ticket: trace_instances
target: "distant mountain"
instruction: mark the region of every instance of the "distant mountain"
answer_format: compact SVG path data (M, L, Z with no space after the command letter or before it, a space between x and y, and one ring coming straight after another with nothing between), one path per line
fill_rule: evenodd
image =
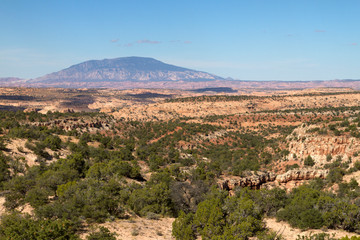
M63 70L54 73L48 74L42 77L31 80L29 83L48 84L52 84L56 83L61 84L65 84L69 82L74 83L114 82L129 81L180 81L205 81L223 79L223 78L204 72L189 69L167 64L152 58L136 57L125 57L121 58L98 60L92 60L77 64Z
M153 58L135 57L124 57L120 58L99 60L92 60L77 64L63 70L33 79L5 78L0 78L0 87L52 87L75 88L113 88L122 89L145 88L174 89L195 89L200 92L212 91L221 92L235 91L239 89L279 90L292 89L325 88L350 88L360 90L360 79L343 79L312 81L269 81L235 80L231 78L224 78L208 73L185 68L164 63Z
M24 79L13 77L7 77L5 78L0 78L0 82L12 82L21 81Z
M25 85L27 80L25 79L23 79L15 77L7 77L3 78L0 78L0 87L4 86L11 87L18 87L23 86Z

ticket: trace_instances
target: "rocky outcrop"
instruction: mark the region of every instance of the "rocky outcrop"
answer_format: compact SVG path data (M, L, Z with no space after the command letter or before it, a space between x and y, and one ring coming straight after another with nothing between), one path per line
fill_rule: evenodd
M360 139L352 136L349 134L344 134L340 136L336 136L329 130L324 134L319 134L315 129L324 129L323 125L308 125L310 126L303 125L297 128L287 137L288 149L289 153L286 159L291 161L294 160L301 160L310 155L315 162L315 166L320 168L329 163L335 161L339 155L344 162L350 160L353 162L360 160L360 157L355 154L360 152ZM331 160L326 158L331 155Z
M38 126L57 127L66 131L69 131L77 129L81 130L82 129L88 129L86 128L95 129L107 129L111 126L111 122L107 120L98 120L84 121L80 119L76 118L67 118L65 119L61 119L48 122L36 122L32 123L33 125Z
M310 169L297 169L293 170L290 170L283 174L277 175L275 181L277 181L279 183L286 183L290 181L299 180L309 180L313 179L318 178L324 179L327 175L329 171L328 170Z
M219 183L221 189L226 190L233 190L237 187L248 187L252 189L259 189L266 184L271 183L275 186L292 181L296 181L309 180L313 179L318 178L324 179L328 174L328 170L310 169L299 169L295 170L290 170L283 174L277 175L271 172L259 172L255 173L253 172L247 176L243 177L239 177L223 178Z
M36 112L39 111L35 108L30 108L32 107L24 109L24 113Z
M249 187L253 189L259 189L262 184L273 181L275 180L276 176L274 173L270 172L259 172L255 173L253 172L248 175L249 176L241 177L232 177L228 179L226 179L220 183L220 187L225 190L232 190L236 188L237 187Z

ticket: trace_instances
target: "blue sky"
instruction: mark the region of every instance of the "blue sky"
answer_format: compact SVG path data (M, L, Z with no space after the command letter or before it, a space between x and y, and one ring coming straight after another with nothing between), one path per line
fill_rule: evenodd
M153 57L164 62L242 80L309 80L360 79L360 0L232 0L119 0L115 1L67 0L48 1L44 0L0 0L0 77L10 77L35 78L87 60L133 56Z

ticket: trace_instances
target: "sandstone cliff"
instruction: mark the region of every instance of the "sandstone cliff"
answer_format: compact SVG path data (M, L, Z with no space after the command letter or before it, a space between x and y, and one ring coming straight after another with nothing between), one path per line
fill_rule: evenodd
M323 167L325 164L333 162L337 159L341 158L342 162L349 161L350 165L360 158L356 156L360 151L360 139L345 133L339 136L335 136L332 132L326 129L328 127L321 125L311 125L307 126L305 124L295 129L287 138L288 147L289 153L285 160L296 160L301 161L308 156L311 156L315 163L315 167ZM320 134L316 131L313 130L317 128L326 130L326 134Z
M318 178L324 179L328 174L328 170L312 169L293 169L295 170L290 170L283 174L278 175L274 173L270 172L251 172L248 176L242 177L223 177L219 182L220 188L226 190L233 190L237 187L249 187L253 189L259 189L263 187L267 188L275 186L281 186L291 181L298 181L309 180L313 179Z

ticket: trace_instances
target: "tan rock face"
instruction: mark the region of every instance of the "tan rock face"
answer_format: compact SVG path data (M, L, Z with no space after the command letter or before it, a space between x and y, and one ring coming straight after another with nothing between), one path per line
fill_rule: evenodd
M26 113L33 112L37 112L36 108L28 108L23 111Z
M290 170L283 174L279 175L276 176L275 181L277 181L279 183L288 183L286 182L297 180L295 181L302 180L307 180L319 178L324 179L327 175L329 171L328 170L312 169L300 169L296 170Z
M253 189L259 189L261 185L267 182L274 181L276 177L275 173L269 172L265 172L267 173L261 172L255 173L257 174L252 173L251 175L244 177L233 177L229 179L227 179L221 183L220 182L220 187L225 190L232 190L239 186L242 187L249 187Z
M259 189L263 187L275 186L279 186L279 185L288 183L292 181L298 181L309 180L319 178L323 179L328 175L328 170L310 169L299 169L295 170L290 170L285 173L280 175L276 175L275 173L269 172L264 172L252 173L251 175L244 177L234 177L222 179L219 183L221 189L226 190L233 190L237 187L249 187L253 189ZM298 184L294 184L295 187Z
M292 134L287 137L289 153L285 160L295 160L304 159L308 156L310 156L314 159L315 163L315 167L322 167L326 164L332 162L339 156L342 158L342 161L347 161L351 158L352 162L359 160L359 157L354 157L354 153L358 153L360 150L360 139L353 137L349 135L337 136L331 135L333 134L319 135L318 133L308 132L316 127L322 128L323 126L312 125L308 126L304 126L304 125L294 130ZM329 154L332 158L332 161L327 161L326 159Z

